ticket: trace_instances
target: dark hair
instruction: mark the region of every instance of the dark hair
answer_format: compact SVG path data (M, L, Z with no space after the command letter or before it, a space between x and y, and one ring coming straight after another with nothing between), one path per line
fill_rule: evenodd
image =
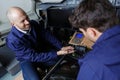
M73 14L69 17L69 21L71 22L72 26L78 28L82 28L86 30L89 27L93 27L99 31L102 32L106 30L107 29L108 29L114 25L118 24L119 22L119 20L117 16L116 15L116 11L114 6L113 8L113 5L107 0L83 0L75 10Z

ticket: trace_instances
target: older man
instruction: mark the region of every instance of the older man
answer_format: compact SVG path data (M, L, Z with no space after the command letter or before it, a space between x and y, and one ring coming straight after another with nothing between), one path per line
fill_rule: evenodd
M59 57L57 56L62 55L64 55L69 54L74 52L73 46L72 48L71 46L65 47L62 48L62 47L61 43L53 36L41 26L37 22L33 20L29 20L28 16L27 15L21 8L17 7L12 7L8 10L7 15L8 17L12 26L12 28L6 39L6 42L9 47L16 53L16 57L20 62L21 67L23 74L25 80L41 80L40 75L38 75L37 69L36 67L44 68L52 65L56 63L57 60L58 62ZM48 43L52 46L48 47L49 45L46 43Z

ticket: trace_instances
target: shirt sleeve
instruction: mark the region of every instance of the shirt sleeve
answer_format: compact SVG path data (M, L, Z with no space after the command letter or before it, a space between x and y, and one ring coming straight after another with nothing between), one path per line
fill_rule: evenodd
M100 80L95 72L89 64L85 63L83 63L80 68L79 72L78 73L77 80Z
M105 65L101 62L96 59L88 59L90 60L83 61L81 65L80 70L79 69L77 80L119 80L118 76L106 65Z
M52 59L58 58L57 57L57 55L55 51L45 52L38 52L31 48L26 46L19 41L17 40L13 42L10 42L10 40L8 41L7 42L8 47L12 49L16 54L16 56L17 60L21 61L22 60L28 60L32 62L46 62Z

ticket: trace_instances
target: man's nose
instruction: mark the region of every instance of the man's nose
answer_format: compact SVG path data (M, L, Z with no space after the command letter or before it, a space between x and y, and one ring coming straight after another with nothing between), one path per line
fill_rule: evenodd
M25 24L29 24L29 20L25 20Z

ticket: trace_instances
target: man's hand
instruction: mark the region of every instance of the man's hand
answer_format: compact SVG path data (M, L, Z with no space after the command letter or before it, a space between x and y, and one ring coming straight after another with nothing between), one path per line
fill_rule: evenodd
M57 55L64 55L74 53L74 48L71 46L65 46L67 47L62 47L61 50L60 49L57 53Z

